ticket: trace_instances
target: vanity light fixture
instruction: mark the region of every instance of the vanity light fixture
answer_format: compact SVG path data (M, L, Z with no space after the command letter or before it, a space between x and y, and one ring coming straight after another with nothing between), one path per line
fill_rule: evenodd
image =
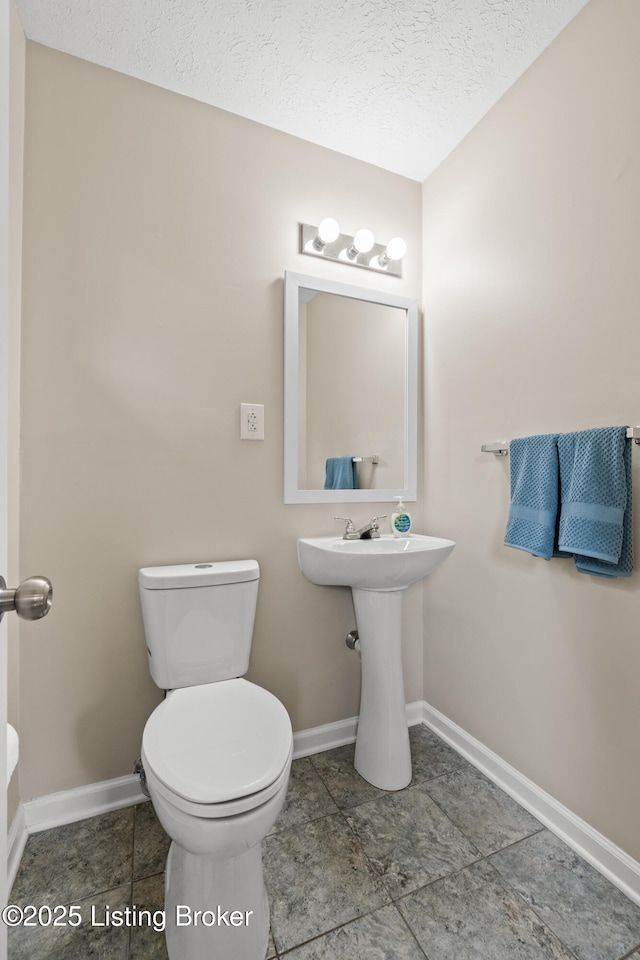
M406 243L401 237L396 237L388 242L385 252L378 258L379 265L383 267L387 266L390 261L398 261L402 259L406 252Z
M376 243L373 232L366 228L361 228L352 236L341 233L338 222L332 218L324 218L317 227L307 224L300 224L300 253L376 271L398 277L402 275L402 261L407 249L405 241L399 237L395 237L386 244Z
M335 242L338 238L340 234L340 229L339 224L334 218L325 218L320 223L317 231L317 235L314 240L314 247L319 251L323 251L327 244Z
M356 232L351 245L345 253L350 260L354 260L359 254L365 254L370 252L375 244L375 240L373 232L364 227Z

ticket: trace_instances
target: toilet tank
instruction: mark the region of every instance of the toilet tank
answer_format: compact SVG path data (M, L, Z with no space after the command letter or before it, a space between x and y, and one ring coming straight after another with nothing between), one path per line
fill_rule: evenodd
M162 689L172 689L235 678L244 675L248 669L258 589L259 567L255 560L229 561L143 568L139 572L139 585L150 672L155 684Z

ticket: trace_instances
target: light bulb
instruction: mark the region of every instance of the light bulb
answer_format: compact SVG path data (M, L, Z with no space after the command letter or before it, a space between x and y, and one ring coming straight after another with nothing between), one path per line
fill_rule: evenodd
M365 228L358 230L354 237L353 246L358 253L368 253L373 248L375 240L373 232L368 229Z
M406 252L407 247L405 242L401 237L392 238L387 245L385 253L387 258L394 261L402 259Z
M316 240L316 246L323 247L328 243L333 243L338 237L340 233L340 228L338 222L332 218L324 218L321 222L318 228L318 234Z

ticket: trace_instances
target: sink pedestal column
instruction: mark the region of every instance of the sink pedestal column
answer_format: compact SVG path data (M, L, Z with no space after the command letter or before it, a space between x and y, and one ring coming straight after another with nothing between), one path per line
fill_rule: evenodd
M354 766L360 775L375 786L387 790L399 790L408 785L412 776L401 654L401 631L403 590L366 590L353 587L352 591L360 645L361 665L361 703L357 733Z

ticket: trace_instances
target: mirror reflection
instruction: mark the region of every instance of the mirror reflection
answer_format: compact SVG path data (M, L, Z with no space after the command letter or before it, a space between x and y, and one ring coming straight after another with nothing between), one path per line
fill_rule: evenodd
M306 489L364 489L404 487L406 311L399 308L311 290L302 287L299 296L299 487Z
M335 502L384 501L399 493L409 500L415 499L416 480L417 358L417 302L408 298L287 272L285 279L285 502Z

